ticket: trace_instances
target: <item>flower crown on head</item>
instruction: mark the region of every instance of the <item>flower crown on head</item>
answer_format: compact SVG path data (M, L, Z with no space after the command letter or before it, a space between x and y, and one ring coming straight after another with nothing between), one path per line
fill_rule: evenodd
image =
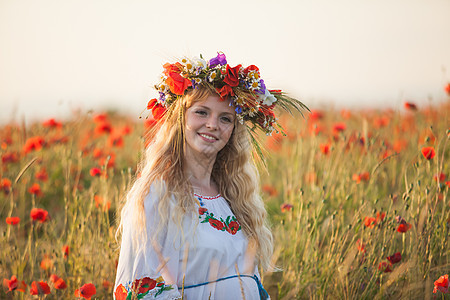
M206 62L200 54L200 58L184 58L180 61L172 64L168 63L164 64L164 71L159 84L154 86L159 93L159 98L150 100L146 109L151 109L154 118L159 121L170 106L189 90L203 86L216 92L222 100L229 98L235 109L238 120L242 123L247 120L253 125L248 128L253 131L258 128L268 135L277 130L274 126L279 124L273 110L277 104L284 109L290 112L292 108L301 113L301 109L308 109L305 105L299 101L288 96L280 90L267 90L264 80L260 76L259 68L254 65L243 68L241 64L231 68L224 53L219 52L217 56Z

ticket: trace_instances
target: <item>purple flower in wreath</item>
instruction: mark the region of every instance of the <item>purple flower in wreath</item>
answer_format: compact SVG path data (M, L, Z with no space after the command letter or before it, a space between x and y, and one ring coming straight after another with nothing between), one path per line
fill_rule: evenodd
M213 68L218 65L226 65L227 63L226 57L224 53L218 53L218 55L214 58L212 58L209 62L209 67L212 68Z
M165 93L161 92L159 92L159 100L163 102L165 101L166 97Z
M260 79L259 84L260 82L260 90L259 88L258 93L263 94L264 96L266 89L266 87L263 79Z

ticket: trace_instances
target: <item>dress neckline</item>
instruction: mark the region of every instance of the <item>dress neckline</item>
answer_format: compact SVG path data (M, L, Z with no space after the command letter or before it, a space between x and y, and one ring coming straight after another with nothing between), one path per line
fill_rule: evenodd
M194 192L194 196L198 197L204 200L212 200L217 199L221 197L220 193L215 196L204 196L200 194Z

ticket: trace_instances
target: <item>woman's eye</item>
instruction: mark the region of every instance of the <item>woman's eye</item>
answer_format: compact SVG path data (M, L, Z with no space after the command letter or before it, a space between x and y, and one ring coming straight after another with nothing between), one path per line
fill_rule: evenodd
M231 118L227 117L222 117L222 121L226 123L231 123L232 122Z
M195 112L197 114L203 116L207 114L206 111L200 110L199 110Z

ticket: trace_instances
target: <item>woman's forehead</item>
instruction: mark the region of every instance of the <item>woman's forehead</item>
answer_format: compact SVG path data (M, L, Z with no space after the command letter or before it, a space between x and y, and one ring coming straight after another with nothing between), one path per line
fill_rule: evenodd
M232 104L231 100L227 99L222 100L219 96L213 95L209 95L206 99L193 103L194 104L190 107L196 107L200 106L213 110L230 113L235 113L235 109L233 105Z

